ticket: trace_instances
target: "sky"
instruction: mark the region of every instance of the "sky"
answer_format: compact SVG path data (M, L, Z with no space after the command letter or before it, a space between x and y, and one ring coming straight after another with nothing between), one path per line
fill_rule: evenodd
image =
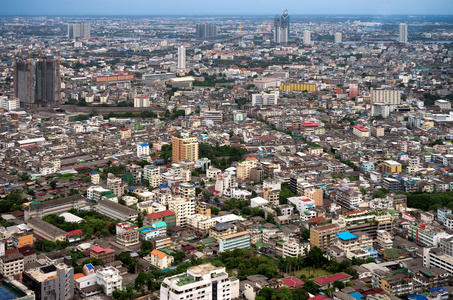
M57 0L0 0L0 15L126 15L250 15L271 15L279 13L285 9L289 10L292 15L325 14L364 15L424 15L428 14L435 15L453 15L453 0L173 0L77 0L73 1Z

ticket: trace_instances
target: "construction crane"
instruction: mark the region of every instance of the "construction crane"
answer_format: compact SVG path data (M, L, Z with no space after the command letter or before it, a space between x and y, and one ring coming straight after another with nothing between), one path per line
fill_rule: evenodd
M58 50L58 63L57 61L58 69L57 73L58 79L58 105L60 108L61 104L61 81L60 64L60 47Z
M240 36L242 36L242 22L240 22Z

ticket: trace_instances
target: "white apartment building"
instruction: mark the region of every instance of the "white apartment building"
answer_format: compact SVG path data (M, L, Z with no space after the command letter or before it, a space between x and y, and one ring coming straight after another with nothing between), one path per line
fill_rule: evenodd
M104 293L109 296L111 296L113 292L113 291L118 289L121 290L122 288L122 282L123 278L120 276L120 272L115 268L111 266L109 266L102 269L101 269L96 272L96 283L99 285L103 285L104 287Z
M187 223L187 217L191 216L195 214L195 203L192 198L175 198L168 202L169 208L169 210L175 213L176 215L176 226L185 226Z
M137 144L137 156L140 157L145 156L149 156L149 144L147 143L140 143L142 144Z
M180 274L170 277L164 279L160 289L160 300L230 300L233 293L232 289L231 282L224 267L216 267L209 263L189 268L186 273Z
M11 253L11 254L0 257L0 274L1 274L5 277L16 275L22 273L24 270L24 257L21 253L17 252L13 253Z
M137 96L135 97L134 98L134 107L150 107L150 101L148 97L142 96Z
M371 102L372 104L377 103L387 103L391 105L400 105L401 103L401 91L399 90L378 89L372 89L371 92Z
M187 222L187 226L188 225L197 230L202 231L206 233L208 233L209 229L215 226L217 222L211 218L211 217L200 214L195 214L186 218Z
M290 257L298 257L299 255L304 256L310 249L310 243L302 244L297 241L293 239L290 239L290 240L286 242L283 244L282 253L283 258Z
M0 97L0 108L2 108L8 111L17 110L21 109L20 108L20 101L18 98L14 97L13 97L9 99L6 97Z
M103 195L103 194L108 193L111 191L100 186L90 186L87 190L87 200L91 201L96 202L100 201ZM118 201L117 199L116 202Z
M266 93L262 92L264 93L254 94L252 96L252 105L255 106L264 106L277 105L279 93L277 92Z

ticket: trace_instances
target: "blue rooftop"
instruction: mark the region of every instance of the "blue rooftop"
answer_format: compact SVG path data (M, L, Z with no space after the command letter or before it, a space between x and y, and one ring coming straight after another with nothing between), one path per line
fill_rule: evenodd
M91 264L86 264L86 266L89 270L94 269L93 265Z
M357 292L352 292L347 294L358 300L362 300L363 296L361 293Z
M140 144L141 147L145 147L149 146L148 143L144 143Z
M156 228L160 228L168 226L167 225L165 221L160 222L154 223L154 225Z
M95 174L99 172L95 170L94 170L90 172L93 174Z
M355 239L358 237L354 235L348 231L344 231L344 232L337 233L337 237L341 239L346 241L347 240Z

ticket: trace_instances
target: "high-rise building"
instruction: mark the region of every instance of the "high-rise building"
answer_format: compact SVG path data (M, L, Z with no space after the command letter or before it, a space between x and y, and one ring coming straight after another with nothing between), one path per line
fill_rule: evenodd
M59 68L58 61L51 59L42 59L35 61L31 59L20 61L15 62L14 85L14 89L16 97L19 98L21 108L44 107L57 106L59 102L59 91L58 87L59 83Z
M286 24L287 28L287 33L286 35L289 40L290 34L290 15L288 10L286 8L281 15L281 22L282 24Z
M304 30L303 34L304 44L307 45L311 45L312 41L311 43L311 31L309 30Z
M196 24L196 38L199 39L203 39L217 36L217 26L215 25L210 24L206 23L204 24L198 23L200 24Z
M68 31L67 35L68 39L83 39L90 38L90 24L88 23L68 23L67 26Z
M378 103L387 103L391 105L400 105L401 103L401 92L400 90L380 89L375 89L371 88L371 104Z
M334 38L335 36L335 44L341 44L342 42L342 33L340 32L336 32Z
M406 23L400 23L399 26L399 36L398 41L401 43L407 43L408 41L408 27Z
M179 46L178 49L178 57L177 70L180 71L184 71L186 68L186 50L184 46Z
M349 87L349 99L351 100L358 96L358 85L356 84L350 84Z
M172 137L172 163L179 163L179 161L185 160L194 161L198 160L199 156L199 145L196 137L191 137L193 138L188 137L184 138L180 137Z
M278 17L274 19L274 42L278 44L286 44L288 41L288 24L286 21L282 21L282 19Z

